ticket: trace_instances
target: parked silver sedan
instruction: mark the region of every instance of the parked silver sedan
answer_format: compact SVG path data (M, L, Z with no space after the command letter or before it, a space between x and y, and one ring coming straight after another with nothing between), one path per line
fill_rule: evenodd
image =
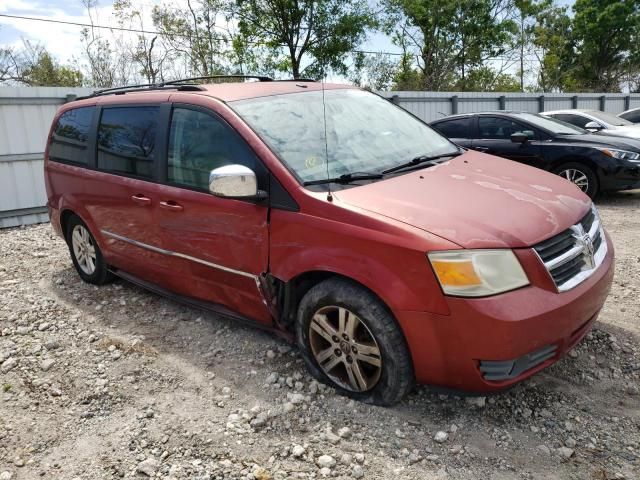
M615 116L614 114L597 110L577 109L568 109L543 112L542 115L554 118L582 128L592 132L605 131L607 135L612 135L640 139L640 125L635 124L628 120Z

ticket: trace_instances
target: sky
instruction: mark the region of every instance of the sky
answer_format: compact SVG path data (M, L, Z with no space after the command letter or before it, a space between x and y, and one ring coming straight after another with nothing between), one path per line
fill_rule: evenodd
M74 57L79 57L81 53L80 40L80 33L83 27L0 17L0 45L20 46L23 39L42 43L57 59L64 63L70 62ZM80 0L0 0L0 14L5 14L54 19L58 20L85 23L89 23L89 18L85 8ZM112 13L113 0L100 0L96 9L97 15L93 23L103 25L116 26L117 22ZM361 48L365 50L399 52L398 48L394 46L389 38L381 34L373 34ZM153 30L150 16L154 5L159 5L164 2L158 0L131 0L143 13L145 20L145 29ZM171 0L170 5L186 4L185 0ZM108 31L104 30L103 34L108 37Z

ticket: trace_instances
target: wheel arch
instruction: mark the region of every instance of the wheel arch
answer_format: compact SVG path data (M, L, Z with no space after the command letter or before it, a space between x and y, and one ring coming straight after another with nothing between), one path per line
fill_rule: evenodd
M588 157L579 155L567 155L557 159L553 161L550 167L550 171L555 173L563 164L572 163L576 163L585 164L585 166L589 167L598 178L600 181L600 169L597 163L592 159Z

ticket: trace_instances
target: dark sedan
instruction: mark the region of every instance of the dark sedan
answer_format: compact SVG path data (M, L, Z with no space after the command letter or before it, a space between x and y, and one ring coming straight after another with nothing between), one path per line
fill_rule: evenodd
M625 190L640 187L640 141L625 138L591 134L587 131L564 122L530 113L501 111L493 112L457 115L433 121L431 126L460 146L513 160L556 173L571 181L592 198L600 191Z

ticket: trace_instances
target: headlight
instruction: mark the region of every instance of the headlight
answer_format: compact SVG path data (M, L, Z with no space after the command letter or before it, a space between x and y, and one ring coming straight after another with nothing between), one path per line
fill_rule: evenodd
M445 294L458 296L475 297L492 295L515 289L529 284L528 278L512 250L460 250L432 252L427 254L434 271Z
M614 158L619 159L631 161L635 163L640 163L640 153L617 149L607 148L599 148L600 151L606 155Z

